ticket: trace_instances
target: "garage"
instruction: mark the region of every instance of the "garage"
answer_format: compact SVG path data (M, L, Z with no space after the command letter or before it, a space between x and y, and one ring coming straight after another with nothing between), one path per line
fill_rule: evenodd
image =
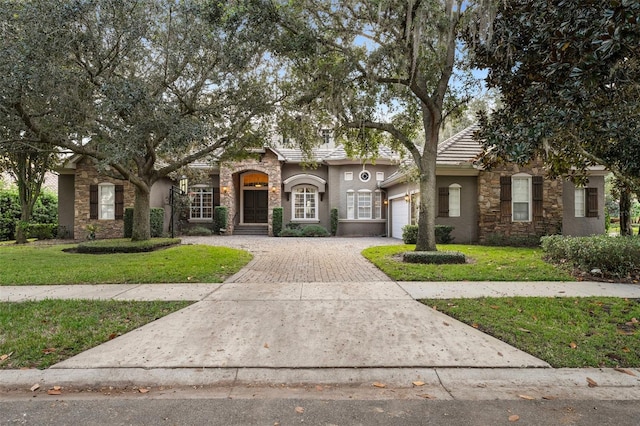
M409 223L409 203L402 198L401 198L391 200L391 235L393 238L402 239L402 228Z

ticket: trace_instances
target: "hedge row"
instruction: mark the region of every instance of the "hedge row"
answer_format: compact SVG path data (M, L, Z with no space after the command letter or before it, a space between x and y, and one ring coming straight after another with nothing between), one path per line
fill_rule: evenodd
M9 188L7 189L0 189L0 241L14 240L16 226L20 219L21 210L17 188ZM58 215L58 200L56 194L44 189L34 206L31 224L45 224L57 229ZM33 238L38 238L33 234L31 234ZM33 232L38 233L39 231Z
M555 235L541 238L541 245L545 256L548 260L558 263L568 263L587 273L598 269L603 276L612 277L626 277L632 274L640 272L640 237L636 236L615 237L605 235L585 237L567 237Z

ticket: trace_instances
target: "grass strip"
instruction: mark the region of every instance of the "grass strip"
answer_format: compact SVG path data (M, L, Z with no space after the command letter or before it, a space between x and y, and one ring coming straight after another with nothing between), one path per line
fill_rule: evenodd
M516 297L512 298L451 299L426 299L421 302L545 361L556 368L607 367L640 367L640 299L631 299L596 297L582 298L538 298Z
M146 253L92 254L69 253L62 250L76 247L72 245L39 246L35 245L11 246L0 246L0 263L2 270L0 277L0 285L38 285L136 283L219 283L237 272L251 260L252 256L245 251L223 247L200 245L183 245Z
M393 280L400 281L571 281L575 280L568 272L543 260L541 248L524 248L483 246L477 245L460 245L453 244L437 246L439 250L455 251L463 253L469 261L464 264L448 264L444 265L407 263L402 261L402 253L415 250L415 245L399 245L371 247L364 250L362 254Z
M73 356L141 326L187 306L193 302L172 302L158 301L144 302L122 301L53 300L14 303L0 303L0 369L33 368L46 368L56 363Z

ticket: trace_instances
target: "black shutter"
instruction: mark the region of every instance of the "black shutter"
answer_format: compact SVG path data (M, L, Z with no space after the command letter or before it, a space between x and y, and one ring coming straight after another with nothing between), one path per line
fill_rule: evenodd
M89 191L90 193L90 198L89 202L90 206L90 219L98 219L98 185L90 185Z
M124 185L115 185L115 220L122 220L124 216Z
M543 219L543 176L532 176L532 189L533 211L533 217L534 221L541 220Z
M438 189L438 217L449 217L449 187L442 187Z
M585 188L586 190L587 201L586 210L586 217L598 217L599 210L598 205L598 193L597 188L593 188L589 187L590 188Z
M511 176L501 176L500 179L500 200L501 220L503 223L510 222L512 213L511 210L512 190L511 187Z

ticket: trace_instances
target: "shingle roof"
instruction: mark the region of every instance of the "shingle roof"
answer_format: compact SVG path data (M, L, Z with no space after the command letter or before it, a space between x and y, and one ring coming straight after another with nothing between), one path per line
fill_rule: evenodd
M326 162L350 160L357 161L358 159L349 157L346 152L343 146L337 146L339 147L329 149L325 148L317 148L312 150L311 158L305 158L303 152L298 149L286 149L278 148L278 152L284 157L287 162L296 163L300 163L306 161ZM377 159L392 160L396 161L400 159L399 155L387 147L381 146L378 154Z
M437 156L437 164L446 165L460 165L464 163L471 163L476 160L482 151L482 145L474 139L473 135L479 128L479 124L473 124L455 135L442 142L438 145Z

